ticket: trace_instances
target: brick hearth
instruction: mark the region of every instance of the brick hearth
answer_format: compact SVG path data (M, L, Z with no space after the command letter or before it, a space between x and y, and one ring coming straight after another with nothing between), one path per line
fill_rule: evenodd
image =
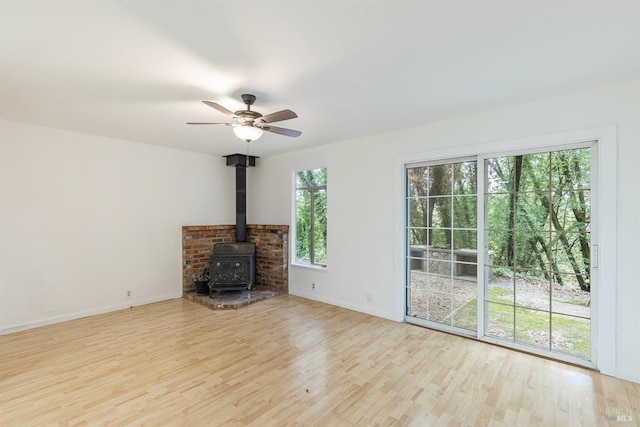
M274 291L280 294L288 294L288 225L249 225L247 227L247 241L256 244L256 288ZM227 243L235 241L235 225L200 225L196 226L182 226L183 268L183 295L196 291L192 280L195 276L203 273L204 269L208 268L209 258L215 243Z
M187 293L184 298L197 303L214 310L220 310L237 309L261 301L278 296L277 292L265 290L250 291L246 290L242 291L223 291L210 298L208 295L198 295L194 292Z

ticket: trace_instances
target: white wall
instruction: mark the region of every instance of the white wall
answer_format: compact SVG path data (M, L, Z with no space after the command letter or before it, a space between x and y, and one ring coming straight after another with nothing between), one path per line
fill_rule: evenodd
M401 284L397 274L400 255L395 231L398 182L397 158L410 154L500 141L616 124L618 133L617 204L617 312L609 314L616 317L616 376L640 382L640 271L637 266L640 258L640 201L637 194L640 183L640 80L631 80L589 90L450 119L389 133L261 159L260 166L250 178L254 191L250 192L250 217L256 222L291 223L291 179L293 171L323 166L328 167L328 268L324 271L292 266L290 270L290 293L397 320L402 318L397 302ZM315 291L311 289L312 281L316 283Z
M233 169L225 167L225 160L221 158L2 120L0 129L0 333L72 318L181 296L181 225L234 223L234 209L221 208L222 201L233 204ZM127 289L132 291L132 298L126 298Z

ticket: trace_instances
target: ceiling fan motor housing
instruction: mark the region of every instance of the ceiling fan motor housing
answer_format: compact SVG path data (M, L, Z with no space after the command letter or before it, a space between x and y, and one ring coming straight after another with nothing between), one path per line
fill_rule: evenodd
M240 118L250 121L253 121L263 116L259 113L254 111L244 110L240 110L233 113Z
M251 94L242 94L241 97L244 103L249 106L254 104L255 100L256 100L256 96Z
M251 105L253 105L256 99L256 96L251 94L242 94L241 97L243 101L247 106L247 110L240 110L233 113L238 117L242 119L246 122L251 122L251 123L262 116L262 114L250 110Z

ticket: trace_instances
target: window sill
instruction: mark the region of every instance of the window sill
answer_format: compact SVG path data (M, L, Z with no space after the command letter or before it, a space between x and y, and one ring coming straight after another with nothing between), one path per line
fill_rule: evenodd
M310 264L297 263L291 262L291 266L297 267L310 269L314 270L325 271L327 270L327 266L316 265Z

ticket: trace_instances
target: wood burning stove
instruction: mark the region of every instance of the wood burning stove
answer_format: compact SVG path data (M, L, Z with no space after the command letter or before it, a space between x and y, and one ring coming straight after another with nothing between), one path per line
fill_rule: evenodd
M214 246L213 253L210 258L210 293L225 290L240 290L253 289L255 282L255 247L254 243L240 242L234 243L218 243Z
M246 167L255 165L256 157L239 154L227 155L227 166L234 166L236 170L236 243L218 243L214 245L213 252L210 258L210 296L219 291L230 290L240 290L253 289L255 282L256 248L255 244L246 242Z

